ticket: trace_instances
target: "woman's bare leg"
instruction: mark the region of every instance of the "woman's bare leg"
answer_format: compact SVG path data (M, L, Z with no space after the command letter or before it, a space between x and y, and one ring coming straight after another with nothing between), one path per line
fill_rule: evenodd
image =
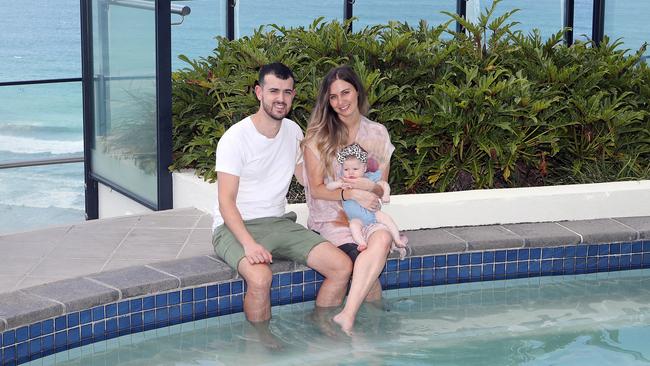
M377 222L378 222L386 226L390 232L393 240L395 242L396 246L402 248L406 246L406 244L400 236L398 228L391 216L381 211L377 211L375 214Z
M344 332L349 333L352 328L358 311L362 303L376 283L379 276L384 267L391 243L392 238L389 232L385 230L379 230L371 235L368 242L368 248L359 254L354 264L351 285L345 305L342 311L333 318L333 321L340 325Z

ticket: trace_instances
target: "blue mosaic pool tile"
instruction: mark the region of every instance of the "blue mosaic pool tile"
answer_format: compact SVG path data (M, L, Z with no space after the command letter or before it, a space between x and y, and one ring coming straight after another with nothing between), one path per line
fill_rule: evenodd
M642 259L642 264L643 266L647 266L650 265L650 253L644 253Z
M553 261L549 259L545 260L543 260L541 261L541 265L540 274L543 276L547 276L552 274L553 266Z
M15 335L15 343L20 343L26 341L29 337L29 327L25 326L17 329L16 328Z
M149 310L143 312L143 324L144 326L151 325L155 323L155 310ZM113 332L117 330L116 328L110 330L107 323L107 330L106 328L107 333L113 331ZM191 309L191 303L187 305L190 305L190 309ZM192 314L192 311L190 310L190 314Z
M446 273L446 269L439 268L435 268L437 269L434 269L434 284L438 285L445 284L446 284L447 280Z
M42 334L45 335L53 333L54 329L54 319L47 319L42 322ZM2 342L0 342L1 345Z
M181 317L183 320L192 319L193 315L193 304L191 303L182 303L181 306ZM227 312L223 312L220 314L224 314ZM222 305L220 301L220 308L221 306ZM229 308L229 303L228 305L228 310ZM225 304L226 303L222 304L225 305Z
M92 311L91 309L87 309L79 312L79 323L82 324L87 324L91 322L92 322Z
M408 258L404 259L398 260L398 270L401 271L408 271L410 268L410 260L411 259Z
M620 257L618 256L610 256L609 259L608 267L610 271L615 271L620 269Z
M54 336L55 335L52 334L42 337L42 349L45 354L47 354L50 352L54 351L55 346L54 345Z
M597 266L598 262L596 257L587 257L587 268L586 272L588 273L592 273L597 271Z
M517 273L517 263L515 262L507 262L505 265L505 270L506 278L515 278Z
M565 256L565 247L555 247L557 248L553 248L553 258L564 258Z
M287 286L291 284L291 273L281 273L279 276L279 286Z
M118 315L124 315L130 313L130 303L127 299L127 301L124 301L120 302L117 304L118 308Z
M71 328L79 325L80 323L80 316L79 312L75 312L67 315L67 328Z
M79 327L76 327L68 329L67 339L67 343L69 344L73 344L79 342L81 338L80 337L80 329Z
M434 266L434 256L426 256L422 258L422 262L421 267L424 269L432 269Z
M470 254L468 253L463 253L459 255L459 257L458 262L460 266L466 266L470 264Z
M412 257L410 261L410 267L413 271L413 269L417 270L422 268L422 257Z
M91 338L92 336L92 324L88 324L81 326L81 337L82 341L84 339Z
M104 308L103 306L99 306L92 309L93 317L93 321L96 321L104 319Z
M142 298L139 299L135 299L130 301L130 304L131 312L138 312L143 310Z
M294 303L301 302L303 297L303 290L302 285L298 284L296 284L291 286L291 299L292 303Z
M546 248L542 248L541 259L544 260L551 259L553 255L553 248L548 247Z
M599 257L597 260L597 266L599 271L607 271L609 267L609 262L608 257Z
M627 254L625 254L620 256L619 264L619 268L624 270L626 269L630 269L631 261L631 255Z
M494 264L490 263L491 264L483 264L481 267L482 279L488 280L492 280L494 277Z
M307 269L309 270L304 271L304 281L307 282L313 282L315 279L315 271L311 269Z
M193 301L202 301L206 299L207 297L207 288L205 287L198 287L194 289L193 296ZM238 282L241 283L241 281Z
M621 254L630 254L632 251L632 243L630 242L623 242L625 243L621 243Z
M438 255L434 257L435 268L436 267L445 267L447 264L446 258L447 260L446 255Z
M16 331L14 330L9 330L3 333L2 334L2 347L7 347L12 345L17 342L16 341Z
M506 257L507 255L505 250L499 250L494 252L494 261L497 263L505 262L507 257Z
M564 274L570 275L575 273L575 258L568 258L563 260L563 270Z
M458 267L447 267L447 283L453 284L458 282Z
M30 358L34 357L36 358L40 357L41 349L41 338L37 338L29 341L29 350Z
M414 270L410 271L409 278L409 283L410 287L418 287L422 285L422 270L418 269L419 270Z
M6 363L4 364L8 364L11 362L15 361L16 357L15 349L15 345L10 347L6 347L3 352L2 356L2 360Z
M538 260L530 260L528 266L528 270L529 276L538 276L540 275L541 267L541 262Z
M118 319L118 330L123 330L130 329L131 327L131 320L130 316L126 315L124 316L120 316ZM83 335L83 327L82 330L82 339L84 338Z
M155 295L153 296L148 296L143 298L142 301L142 306L143 310L150 310L155 308L155 300L156 296Z
M168 308L164 307L155 310L155 324L164 324L168 322L169 318L169 312ZM203 302L195 302L195 314L201 314L205 315L206 311L206 304L203 300Z
M292 277L291 282L293 285L302 284L303 282L303 273L302 271L298 271L293 273L292 272Z
M564 260L562 259L553 259L552 264L552 270L554 275L559 275L564 273Z
M132 328L135 327L143 326L144 324L143 313L141 312L137 312L139 313L132 313L130 316L130 323Z
M315 277L315 281L322 281L324 280L324 276L318 272L316 272L315 275L316 275Z
M577 247L575 246L569 246L565 248L565 253L564 257L567 258L572 258L576 256Z
M231 285L231 295L238 294L242 293L244 290L244 282L241 280L236 280L238 281L234 281Z
M106 332L109 333L117 332L118 330L118 326L117 319L115 318L111 318L106 320ZM154 312L154 310L150 310L151 313L152 312ZM150 312L148 310L145 314L148 312Z
M220 297L219 299L218 310L219 315L229 314L231 310L231 304L229 295L224 297ZM182 307L181 311L183 317L184 315L184 309ZM279 299L278 302L279 304Z
M589 244L588 247L587 252L587 256L590 257L594 257L598 255L599 246L595 244Z
M112 303L105 306L105 317L108 318L117 316L117 305L116 303Z
M193 301L193 289L184 289L183 291L182 289L181 302L184 303L188 303ZM230 291L229 285L231 285L228 282L228 295Z
M650 252L650 240L644 240L642 243L642 248L643 252Z
M194 319L197 320L203 319L207 317L207 302L205 301L194 302ZM166 324L166 319L162 320L163 321L158 321L158 317L157 320L156 324L160 325L161 324Z
M68 332L64 330L60 332L54 333L54 345L55 349L59 350L64 347L68 345Z
M388 289L393 289L397 287L398 285L398 277L397 272L388 272L386 275L386 285Z
M291 289L288 287L281 287L280 290L279 296L279 300L280 304L287 304L290 302L291 296Z
M422 270L422 275L421 282L422 280L422 285L427 286L433 285L434 283L434 273L433 269L429 268Z
M208 286L207 287L207 294L206 294L208 299L212 298L216 298L218 295L218 285L210 285ZM173 293L170 293L170 299L169 297L170 304L177 304L181 302L172 302L172 297L171 297Z
M483 253L481 252L473 252L475 253L470 253L470 264L474 265L479 264L483 263L482 262Z
M586 257L588 254L588 245L580 244L579 243L576 247L576 257Z
M608 244L599 244L598 247L598 255L600 256L609 255L610 253L610 245Z
M409 277L410 272L408 271L401 271L399 272L398 273L398 287L401 288L407 288L409 287L409 283L410 275Z
M41 322L36 322L38 323L31 324L29 327L29 339L40 337L42 333L42 326Z
M494 268L494 278L497 279L501 279L505 278L506 271L505 267L505 263L495 263Z
M620 254L621 252L621 243L611 243L610 246L609 250L611 255Z
M641 253L643 250L643 246L642 242L638 242L638 241L632 243L632 253Z
M458 281L461 282L468 282L470 278L470 268L467 264L466 266L460 266L458 269ZM468 259L468 264L469 262L469 257Z
M244 295L242 294L238 294L240 295L235 295L231 297L230 302L231 300L231 308L233 312L239 312L244 310Z
M20 343L16 345L16 359L18 363L21 363L25 362L29 360L29 346L28 342L23 342L25 343Z
M459 255L457 254L451 254L447 255L447 264L445 264L449 267L454 266L458 266L459 262Z
M488 251L490 252L483 252L483 263L494 263L494 252L492 251Z
M168 305L168 295L166 294L157 294L159 295L155 295L154 302L155 302L155 306L153 307L158 308L163 307ZM147 311L149 309L151 309L147 307Z
M525 261L523 261L517 263L517 274L519 275L523 275L521 274L528 276L529 272L529 262Z
M219 284L219 297L224 296L229 296L231 292L230 289L230 282L225 283ZM184 299L183 302L186 302Z
M506 251L506 261L515 261L517 260L518 250L514 249L509 249L507 250Z
M642 263L642 255L640 254L632 254L631 257L631 268L636 269L641 267Z
M103 321L99 321L101 322L97 322L93 323L93 338L96 339L102 339L105 333L105 322ZM135 315L131 315L132 318L138 314L133 314ZM140 314L141 317L141 313L137 313Z
M181 305L173 305L169 307L169 316L170 322L180 321L181 319ZM215 305L214 306L214 310L213 315L217 315L218 307L218 301L215 299L212 299L208 300L208 310L212 309L211 308L211 304ZM131 324L132 328L135 325Z

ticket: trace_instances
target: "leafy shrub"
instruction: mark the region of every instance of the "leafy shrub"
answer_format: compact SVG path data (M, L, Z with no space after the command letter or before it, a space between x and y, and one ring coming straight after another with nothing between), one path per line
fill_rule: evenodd
M650 178L650 70L640 59L645 47L629 57L619 42L603 41L599 47L587 42L577 42L569 48L562 44L563 31L544 41L537 31L527 35L514 29L508 18L516 9L492 20L497 1L473 24L451 13L449 22L432 28L423 21L417 26L394 22L349 33L346 23L314 21L310 26L290 29L275 25L258 29L252 36L230 41L221 37L213 54L205 58L190 60L181 56L190 66L173 74L174 163L172 169L193 168L207 180L214 181L214 157L217 141L228 127L258 110L253 88L259 66L281 60L295 72L297 94L290 118L305 127L322 78L331 67L346 63L355 67L367 89L371 106L369 118L386 125L396 148L391 165L391 185L395 193L444 191L596 182ZM461 22L468 32L456 34L448 29L453 20Z

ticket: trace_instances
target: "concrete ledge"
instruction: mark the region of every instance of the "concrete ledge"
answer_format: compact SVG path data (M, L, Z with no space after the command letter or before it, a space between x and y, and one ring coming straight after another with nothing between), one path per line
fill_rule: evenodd
M95 274L87 277L92 279L98 282L119 290L121 294L121 298L127 298L160 292L180 287L180 279L145 266L137 266L123 269Z
M214 256L205 255L98 273L80 278L64 280L3 294L0 298L0 331L16 328L72 312L131 298L160 293L176 289L230 281L238 278L235 272ZM644 217L570 221L549 223L473 226L416 230L407 232L413 256L423 256L522 248L530 248L637 241L648 239L650 230L650 216ZM284 273L303 269L307 267L288 261L277 260L271 266L273 273Z
M85 278L74 278L55 282L24 289L23 292L45 298L57 301L65 306L65 312L77 311L112 302L120 299L120 294L117 290L104 286Z
M226 264L215 258L207 256L202 256L183 259L156 263L146 266L169 274L180 280L180 287L184 287L193 286L206 283L223 281L231 279L235 276L235 272Z
M43 298L20 291L7 293L0 297L0 317L6 325L7 329L15 328L60 315L64 314L64 305L58 302Z

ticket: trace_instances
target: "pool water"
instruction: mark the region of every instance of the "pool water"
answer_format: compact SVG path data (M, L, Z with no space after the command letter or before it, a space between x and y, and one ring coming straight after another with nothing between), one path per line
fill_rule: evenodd
M273 308L274 316L268 327L254 328L240 314L203 320L121 337L56 354L34 362L29 365L361 365L629 365L650 364L650 269L574 276L544 277L385 291L385 299L382 305L367 304L361 309L353 336L346 336L327 320L332 315L331 311L315 311L313 302Z

